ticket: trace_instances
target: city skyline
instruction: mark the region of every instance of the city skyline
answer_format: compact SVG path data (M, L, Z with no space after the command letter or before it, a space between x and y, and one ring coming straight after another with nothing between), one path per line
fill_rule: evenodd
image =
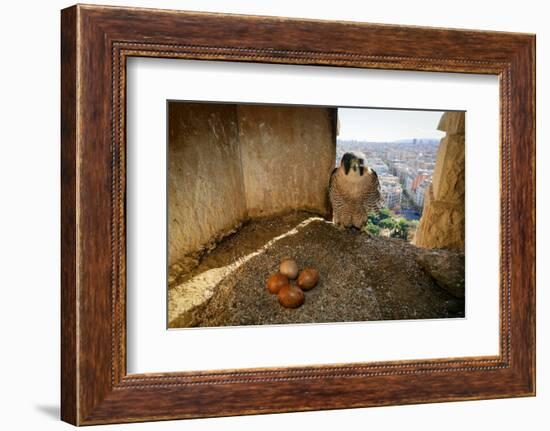
M410 139L440 139L446 134L436 129L444 111L433 111L386 109L354 108L338 108L339 131L338 140L352 140L378 142L393 142Z
M339 138L337 142L336 157L336 166L338 166L343 155L350 151L360 151L366 158L366 164L378 174L381 190L385 203L385 207L391 210L398 216L404 217L408 220L418 220L422 214L425 196L429 189L431 183L440 140L426 138L420 139L414 138L397 142L378 142L355 140L344 140Z

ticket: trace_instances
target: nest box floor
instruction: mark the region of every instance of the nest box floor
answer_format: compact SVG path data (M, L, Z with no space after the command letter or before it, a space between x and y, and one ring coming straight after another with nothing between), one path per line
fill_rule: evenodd
M237 232L226 238L198 261L187 262L171 280L168 293L169 328L277 324L444 318L464 316L464 302L455 298L439 287L433 278L417 264L417 256L424 251L403 240L383 237L373 237L356 230L340 230L331 223L307 213L294 213L283 216L249 222ZM299 309L286 309L280 306L276 296L269 293L265 285L267 277L278 270L279 261L287 257L295 259L301 269L309 265L319 270L320 282L315 288L305 293L305 302Z

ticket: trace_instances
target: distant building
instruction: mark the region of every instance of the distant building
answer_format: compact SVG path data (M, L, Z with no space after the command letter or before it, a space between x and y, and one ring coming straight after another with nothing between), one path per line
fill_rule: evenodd
M418 208L423 208L424 202L425 194L431 182L431 176L423 179L416 187L412 196L415 203Z
M415 205L421 210L423 207L424 199L424 195L427 188L431 182L433 171L426 169L417 169L416 171L410 170L408 171L408 175L404 178L403 183L405 185L405 189Z
M414 178L411 176L407 176L404 181L405 189L410 193L408 194L412 193L412 185Z
M426 180L426 179L431 177L431 173L427 171L423 170L418 170L416 176L412 182L411 185L410 189L412 192L416 192L417 187Z
M379 179L381 187L381 192L385 202L386 207L390 209L395 210L400 209L401 205L402 193L402 187L399 178L393 175L389 174L382 174L384 175L379 175Z
M389 172L389 169L386 163L385 164L381 158L367 158L367 166L368 166L376 172L378 176L383 175Z

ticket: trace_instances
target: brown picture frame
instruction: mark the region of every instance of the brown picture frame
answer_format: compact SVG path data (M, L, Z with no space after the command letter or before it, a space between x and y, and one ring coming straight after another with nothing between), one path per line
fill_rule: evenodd
M62 229L61 420L78 425L328 409L526 396L535 395L535 35L525 34L307 20L129 8L77 5L61 11L61 108ZM501 177L500 264L500 355L494 356L256 369L127 375L125 353L125 66L128 56L137 56L405 70L491 74L500 76Z

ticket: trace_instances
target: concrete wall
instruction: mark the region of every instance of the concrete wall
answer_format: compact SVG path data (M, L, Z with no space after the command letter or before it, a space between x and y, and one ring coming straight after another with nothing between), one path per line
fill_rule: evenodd
M190 252L199 250L222 233L232 230L238 223L246 218L246 202L243 187L238 139L237 114L236 105L208 104L169 103L168 185L168 245L169 265L173 264Z
M188 254L201 250L249 218L268 216L293 210L304 209L326 216L330 212L327 194L328 180L335 163L335 113L333 109L320 108L221 104L177 102L169 104L168 187L168 239L169 265L174 264Z
M327 190L329 177L335 165L336 144L332 110L323 108L240 105L238 109L239 136L248 215L252 217L271 215L294 209L307 209L327 217L329 211Z
M414 243L419 246L427 248L442 248L464 250L465 234L465 112L446 112L441 118L438 129L446 132L446 136L441 141L437 156L432 182L426 193L422 216L414 238Z

